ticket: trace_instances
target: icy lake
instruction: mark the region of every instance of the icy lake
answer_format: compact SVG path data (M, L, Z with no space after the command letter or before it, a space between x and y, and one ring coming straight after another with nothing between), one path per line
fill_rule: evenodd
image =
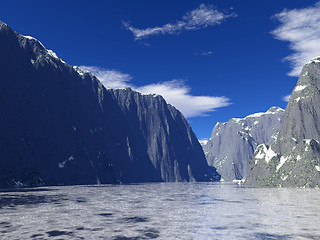
M320 239L320 189L254 189L241 187L233 183L152 183L148 184L47 187L30 189L8 190L0 190L0 239L146 239L311 239Z

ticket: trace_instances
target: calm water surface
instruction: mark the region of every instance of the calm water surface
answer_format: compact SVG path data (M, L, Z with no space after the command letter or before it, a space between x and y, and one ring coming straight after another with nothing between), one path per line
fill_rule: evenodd
M114 240L127 239L290 239L320 239L320 189L253 189L241 187L232 183L154 183L150 184L50 187L9 191L0 190L0 239L110 239Z

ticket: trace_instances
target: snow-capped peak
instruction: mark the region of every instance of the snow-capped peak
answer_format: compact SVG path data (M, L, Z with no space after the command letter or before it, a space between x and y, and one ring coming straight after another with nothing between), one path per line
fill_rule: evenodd
M251 118L260 117L264 115L272 114L276 114L280 112L284 112L284 110L282 108L278 107L272 107L266 112L262 112L249 115L244 119Z
M50 54L50 56L55 58L56 59L60 60L61 62L65 63L62 59L58 57L56 53L54 51L46 49L44 45L37 39L31 36L27 36L21 35L23 37L29 40L38 42L46 51L49 56Z
M43 44L37 39L31 36L27 36L21 35L23 37L29 40L38 42L43 48L47 50Z
M279 107L273 106L275 107L271 107L266 113L271 114L275 114L279 112L284 112L284 109L283 109Z
M313 58L306 63L309 64L314 62L315 63L320 63L320 56Z
M198 140L201 145L203 146L207 144L208 142L208 140Z
M48 54L53 57L59 59L59 58L56 53L51 50L47 50Z
M29 36L25 36L21 35L24 37L31 40L38 40L34 38L35 37Z
M86 70L83 69L78 66L73 66L73 68L76 72L82 76L87 73L90 73L90 71Z

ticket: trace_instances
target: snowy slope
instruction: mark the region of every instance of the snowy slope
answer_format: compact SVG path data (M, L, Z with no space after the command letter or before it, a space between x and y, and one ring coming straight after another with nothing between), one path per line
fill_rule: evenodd
M311 60L303 67L297 84L292 93L284 114L283 123L279 133L274 143L269 147L262 145L257 149L250 164L250 170L247 178L245 184L249 186L294 187L320 187L320 97L320 57ZM268 154L272 151L272 155Z
M255 149L258 145L263 143L268 144L272 142L281 125L282 117L284 110L277 107L272 107L267 112L261 113L256 113L248 116L242 119L238 118L232 118L226 123L222 123L218 122L215 126L213 130L210 138L203 148L209 165L216 167L218 172L224 180L228 181L235 180L240 180L246 177L248 171L250 159Z

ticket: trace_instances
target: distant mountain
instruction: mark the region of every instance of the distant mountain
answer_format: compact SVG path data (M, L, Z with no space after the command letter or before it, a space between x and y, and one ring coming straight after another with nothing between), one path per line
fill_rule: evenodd
M72 67L59 58L55 53L47 49L36 39L18 34L7 25L0 21L0 110L1 114L0 139L0 187L50 185L147 182L152 181L194 181L219 180L219 176L212 167L208 166L201 148L191 128L180 112L166 103L162 97L137 93L130 89L108 90L91 74L76 67Z
M273 107L264 113L258 113L250 115L242 119L238 118L233 118L226 123L217 122L213 130L210 139L202 144L208 164L215 167L222 178L227 181L236 180L240 180L246 177L249 167L249 163L255 149L258 145L263 143L268 144L272 141L279 130L282 122L282 118L284 110L277 107Z
M283 123L280 131L275 141L271 146L261 145L257 148L250 163L250 170L245 183L247 186L280 187L320 187L320 147L319 143L320 139L320 56L309 61L303 68L296 86L292 93L284 114Z

